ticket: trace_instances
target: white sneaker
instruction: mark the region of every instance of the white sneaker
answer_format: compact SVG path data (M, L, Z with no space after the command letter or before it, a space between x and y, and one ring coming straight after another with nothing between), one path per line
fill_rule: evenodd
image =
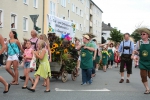
M98 71L98 69L95 70Z

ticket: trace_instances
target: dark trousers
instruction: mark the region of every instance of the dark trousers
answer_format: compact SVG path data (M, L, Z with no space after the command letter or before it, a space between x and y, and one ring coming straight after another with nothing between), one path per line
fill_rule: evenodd
M0 64L3 65L3 54L1 54L0 57Z
M82 83L89 83L87 82L91 83L91 81L92 69L82 69Z
M97 72L95 70L96 66L96 62L94 60L93 63L92 74L95 74Z
M132 74L132 63L131 54L122 54L121 57L120 70L120 72L124 72L124 67L126 63L127 74Z
M113 60L108 60L108 65L112 64L111 65L112 67L113 63Z

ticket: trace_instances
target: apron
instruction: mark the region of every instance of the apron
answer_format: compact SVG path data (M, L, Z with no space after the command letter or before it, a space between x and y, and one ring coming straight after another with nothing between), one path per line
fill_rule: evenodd
M107 57L108 57L107 53L102 52L102 61L103 67L105 64L106 66L108 61Z
M110 57L108 57L108 60L112 60L110 61L114 60L114 54L112 49L108 49L108 54L109 52Z
M142 69L150 71L150 42L149 40L149 44L142 44L140 45L139 54L140 52L139 57L140 57L139 64L139 68Z
M90 51L86 49L82 48L81 49L81 54L80 52L81 57L81 61L80 65L81 69L88 69L93 68L93 52Z

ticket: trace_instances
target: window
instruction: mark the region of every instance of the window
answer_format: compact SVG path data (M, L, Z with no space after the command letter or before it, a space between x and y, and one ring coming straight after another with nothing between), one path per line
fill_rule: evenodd
M38 8L38 0L32 0L34 1L33 6L36 8Z
M79 29L79 26L77 22L76 23L76 29Z
M55 15L55 3L51 1L50 2L50 13L51 15Z
M23 31L28 31L28 18L24 17L23 18Z
M72 11L75 12L75 6L76 5L72 4Z
M82 32L82 24L80 24L80 29Z
M66 7L66 0L61 0L61 5L64 7Z
M78 13L78 7L76 7L76 13Z
M23 3L27 5L28 5L28 0L23 0Z
M68 18L70 18L70 13L68 9Z
M86 27L86 20L84 20L84 27Z
M89 8L90 5L89 0L87 0L87 7Z
M11 29L17 29L17 15L15 14L11 14Z
M68 0L68 3L70 3L70 0Z
M0 27L3 27L3 12L4 11L0 10Z
M84 11L80 10L80 16L83 17L83 12Z
M79 0L83 3L84 3L84 0Z
M86 19L89 20L89 15L86 15Z

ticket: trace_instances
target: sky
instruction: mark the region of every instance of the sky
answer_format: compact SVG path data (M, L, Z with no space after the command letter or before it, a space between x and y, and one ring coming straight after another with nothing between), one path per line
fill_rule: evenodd
M141 27L146 27L150 28L150 0L93 0L97 5L103 12L102 17L102 21L107 24L110 23L112 27L118 27L116 28L122 32L122 33L126 33L127 32L131 34L136 28Z

